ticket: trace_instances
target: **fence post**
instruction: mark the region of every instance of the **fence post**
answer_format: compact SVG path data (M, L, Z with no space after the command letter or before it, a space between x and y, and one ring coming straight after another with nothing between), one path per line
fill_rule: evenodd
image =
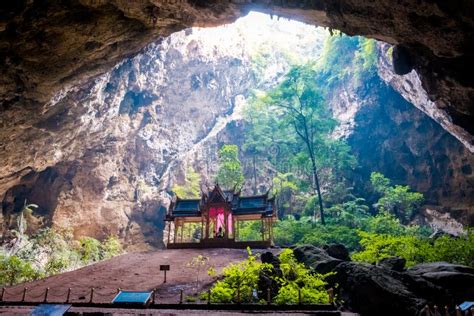
M449 316L449 309L447 305L445 307L445 316Z
M211 291L209 288L208 293L208 304L211 304Z
M4 286L2 289L1 297L0 295L0 301L3 301L4 297L4 294L6 290Z
M298 288L298 304L300 305L302 304L301 289L302 288Z
M93 303L94 288L91 288L90 299L89 303Z
M425 308L425 315L427 316L431 316L431 314L429 306L430 305L426 305Z
M183 289L181 289L180 292L180 299L179 304L182 304L183 302Z
M269 287L267 290L267 305L270 305L271 303L271 290Z
M329 295L329 302L330 304L334 304L334 290L333 288L329 288L331 289L327 289L329 290L327 291Z
M68 288L67 296L66 301L66 303L69 303L71 291L71 288Z
M23 293L22 297L21 302L25 302L26 293L28 288L26 287L24 287Z
M237 304L240 304L241 302L240 287L240 285L237 289Z
M156 304L156 293L157 289L155 288L154 287L152 294L153 295L152 298L152 303L153 305Z
M459 306L456 306L456 316L462 316Z
M47 287L45 292L44 301L46 304L48 295L49 289L49 287Z

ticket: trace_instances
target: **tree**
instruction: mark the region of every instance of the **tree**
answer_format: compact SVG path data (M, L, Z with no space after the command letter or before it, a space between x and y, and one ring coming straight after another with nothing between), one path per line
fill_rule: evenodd
M199 197L200 191L200 174L196 172L192 167L191 167L186 170L185 182L182 186L177 184L173 186L172 190L178 197L183 198L194 198Z
M311 182L314 195L318 196L319 211L322 225L325 223L323 202L317 164L317 159L320 151L327 149L330 142L328 135L334 130L336 123L326 105L321 94L316 87L314 78L315 74L310 65L294 66L287 74L284 81L275 89L268 94L265 98L266 103L280 109L283 120L292 127L299 139L303 144L303 152L309 157L311 173ZM314 208L313 221L316 217L316 208Z
M238 157L238 145L223 145L219 151L219 169L217 175L216 181L224 188L229 189L235 188L239 188L243 185L244 181L244 177L242 169L241 163Z
M409 222L412 218L414 213L423 201L423 194L416 192L410 192L411 188L408 186L404 186L400 185L390 186L390 180L386 178L381 174L374 171L371 175L371 182L373 187L376 192L382 195L376 205L377 209L387 211L392 213L404 223Z

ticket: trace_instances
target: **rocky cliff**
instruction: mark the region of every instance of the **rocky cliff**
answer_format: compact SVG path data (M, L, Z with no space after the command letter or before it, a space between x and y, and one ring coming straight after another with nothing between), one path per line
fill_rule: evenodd
M233 52L207 44L203 33L195 37L192 30L187 30L147 47L143 53L125 61L106 74L89 83L61 93L43 109L41 115L23 114L22 108L10 108L2 118L2 177L1 188L4 227L12 225L12 215L20 211L25 199L41 206L34 214L42 217L46 225L52 224L59 227L72 227L76 236L89 235L100 238L110 234L117 234L129 244L143 244L147 241L159 247L169 179L173 163L209 133L220 117L230 113L241 95L246 93L254 81L247 61L238 45L232 45Z
M181 181L187 164L191 164L206 177L213 172L216 150L223 142L241 143L245 126L239 115L239 110L253 86L267 87L275 84L288 67L288 50L300 56L317 56L322 45L320 32L308 27L290 28L282 21L272 21L269 26L271 32L265 35L243 28L223 27L227 32L215 29L189 29L179 32L146 47L137 56L124 60L108 72L78 85L61 90L42 106L25 103L13 103L3 110L0 120L0 150L0 189L3 230L14 226L13 218L26 200L40 205L34 214L37 220L29 225L32 229L44 225L72 227L76 236L88 235L100 238L115 233L131 247L162 246L163 219L169 197L168 192L172 184ZM467 211L472 205L472 154L437 124L406 101L394 90L380 80L369 84L364 94L346 82L329 98L337 117L345 123L343 134L349 138L365 171L377 169L400 182L407 183L428 194L429 202L437 206L449 206L449 210L465 221L469 221ZM265 56L266 63L256 65L263 68L255 71L255 56ZM382 98L392 100L387 104L381 103ZM290 32L291 37L275 36ZM287 49L275 50L276 44ZM263 184L270 179L261 179Z
M161 245L164 213L169 201L168 191L175 180L179 181L183 176L182 161L199 153L203 143L219 134L229 121L238 118L237 111L257 81L265 84L283 74L289 65L277 62L285 59L272 52L272 66L258 79L249 59L261 48L261 34L257 32L255 38L244 40L245 29L238 25L213 29L190 29L176 33L144 49L142 53L119 64L113 70L82 85L62 90L43 107L40 114L33 115L33 110L23 106L13 106L5 110L1 118L2 130L0 137L1 148L0 193L2 200L3 231L14 226L13 216L20 211L25 200L40 205L34 214L36 221L29 227L38 227L42 225L73 228L75 236L91 235L101 239L110 234L116 234L129 245ZM268 32L265 39L302 49L300 55L321 46L321 31L306 36L306 42L296 37L289 42L283 38L273 38ZM293 32L302 33L297 27ZM273 20L272 25L280 24Z
M395 70L402 75L414 69L419 73L421 82L431 100L436 102L433 108L437 115L449 116L448 131L461 139L472 148L474 131L472 126L474 87L472 78L474 42L473 2L469 0L449 1L382 0L378 1L358 0L285 1L277 0L243 0L220 1L187 0L177 1L142 0L129 1L113 0L88 0L54 1L21 0L17 1L3 1L0 5L0 68L3 75L0 79L0 108L21 107L37 113L41 112L43 104L61 89L81 84L98 75L106 72L118 62L137 53L145 46L158 38L192 26L214 26L228 23L252 10L258 10L340 30L351 35L364 35L396 45L393 54Z

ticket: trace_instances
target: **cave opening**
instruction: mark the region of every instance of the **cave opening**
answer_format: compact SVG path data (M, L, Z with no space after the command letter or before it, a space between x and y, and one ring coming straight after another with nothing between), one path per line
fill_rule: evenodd
M438 259L471 266L470 252L458 257L448 249L453 243L462 248L472 239L474 183L474 156L466 146L442 127L443 121L430 111L431 102L407 52L382 42L255 12L230 24L213 28L191 28L177 32L148 45L137 54L120 62L109 71L58 93L35 118L14 118L6 125L16 135L15 144L1 147L8 159L4 168L10 177L0 178L5 194L2 201L3 231L16 229L25 201L40 205L31 213L39 219L45 218L44 225L28 233L32 239L42 229L72 230L72 239L78 239L81 258L73 267L96 261L111 247L109 236L117 238L128 251L161 249L172 236L164 224L169 204L177 198L194 199L217 182L224 187L253 196L268 194L274 197L278 215L275 231L275 245L284 247L306 243L316 248L324 247L331 256L384 266L414 265ZM248 221L239 228L240 240L255 240L262 235L263 221ZM202 237L198 225L186 226L185 235L194 240ZM35 166L32 173L15 173L19 166ZM101 249L97 257L86 258L86 249ZM382 261L395 255L403 258L395 263ZM348 303L353 310L365 310L354 301ZM299 134L308 126L311 136ZM97 47L88 43L87 50L92 51ZM400 63L393 65L393 54ZM63 272L73 266L57 268Z

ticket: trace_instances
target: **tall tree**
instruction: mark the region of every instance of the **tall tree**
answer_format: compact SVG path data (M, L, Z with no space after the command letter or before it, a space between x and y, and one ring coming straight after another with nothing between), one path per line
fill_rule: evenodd
M279 86L264 97L264 102L280 110L282 119L287 125L292 127L294 131L303 145L303 152L307 157L310 163L310 170L313 195L317 196L321 223L325 224L323 201L317 163L319 155L328 149L329 136L334 129L337 123L332 116L315 84L315 74L310 64L302 66L295 66L289 71L284 80ZM315 207L313 214L315 220L317 211Z
M241 163L238 157L238 145L223 145L219 151L219 167L216 180L222 187L228 189L239 188L243 185L244 181L244 177L242 169Z

